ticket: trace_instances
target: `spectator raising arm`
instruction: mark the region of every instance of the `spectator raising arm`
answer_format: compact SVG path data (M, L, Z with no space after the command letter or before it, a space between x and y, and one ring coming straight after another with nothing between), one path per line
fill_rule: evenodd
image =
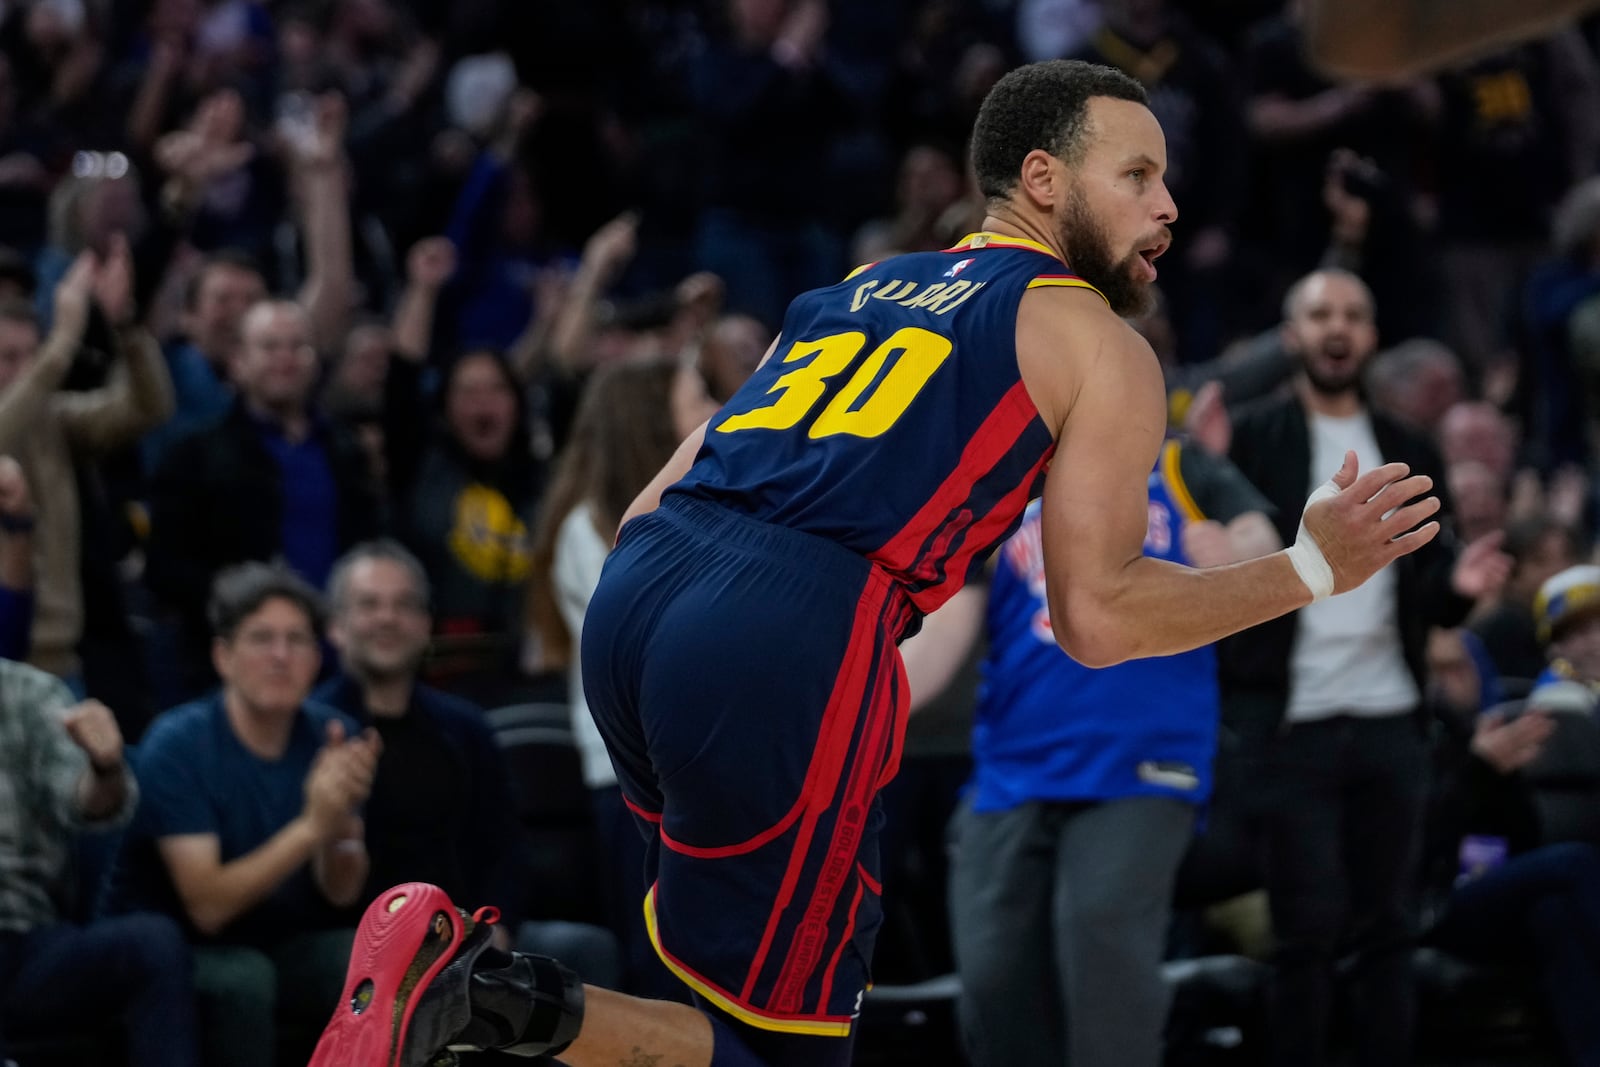
M15 453L49 410L51 398L67 374L80 344L88 319L90 298L96 270L93 254L87 252L79 255L55 291L53 324L50 334L31 361L0 396L0 452Z
M344 149L347 115L344 97L331 92L317 99L314 131L306 140L292 144L292 178L299 196L308 274L297 298L311 320L313 341L320 351L332 351L344 338L352 304L353 272L352 243Z
M384 382L383 409L385 463L392 499L399 500L408 497L428 442L429 415L423 392L423 370L430 350L434 318L441 290L456 268L455 246L448 238L436 237L417 242L408 255L406 284L396 306L392 326L396 359L391 359Z
M402 358L415 363L425 362L432 345L433 326L440 293L457 268L454 244L446 237L432 237L420 241L411 249L407 259L407 279L395 309L392 325L396 351Z
M58 393L54 400L70 442L100 452L130 441L165 422L175 411L175 395L165 360L156 340L137 322L131 256L127 239L117 234L105 261L96 272L91 292L110 323L119 360L107 385L91 391Z
M600 302L606 291L632 259L636 250L639 224L637 216L629 212L618 216L599 228L588 240L569 291L554 323L550 340L551 354L555 366L568 373L582 369L588 357L587 348L596 324Z

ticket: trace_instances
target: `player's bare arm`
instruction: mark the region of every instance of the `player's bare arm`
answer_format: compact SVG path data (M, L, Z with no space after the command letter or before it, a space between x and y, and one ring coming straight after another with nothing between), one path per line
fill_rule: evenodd
M662 493L671 485L685 476L692 466L703 443L709 420L696 428L678 447L668 462L632 502L619 523L619 531L632 519L654 510L659 504Z
M1394 463L1358 476L1352 456L1337 478L1339 491L1309 507L1302 536L1316 544L1224 567L1197 570L1149 558L1141 552L1148 521L1147 477L1165 432L1164 391L1159 366L1147 343L1088 292L1048 289L1025 297L1018 317L1018 354L1023 377L1044 418L1056 430L1057 446L1043 494L1043 534L1051 621L1062 648L1088 666L1105 666L1133 658L1172 654L1205 644L1311 603L1313 592L1291 552L1315 552L1330 573L1328 592L1341 592L1361 583L1386 564L1432 539L1439 527L1431 522L1407 533L1438 510L1435 498L1414 499L1430 490L1432 482Z
M698 427L683 441L665 466L638 495L624 514L619 524L619 531L631 519L654 510L659 504L662 493L670 486L685 476L693 465L703 443L709 422L709 419ZM774 339L758 365L758 369L770 359L782 339L780 335Z
M1599 6L1600 0L1311 0L1306 11L1306 40L1312 60L1330 73L1350 78L1385 79L1414 76L1518 41L1543 35Z

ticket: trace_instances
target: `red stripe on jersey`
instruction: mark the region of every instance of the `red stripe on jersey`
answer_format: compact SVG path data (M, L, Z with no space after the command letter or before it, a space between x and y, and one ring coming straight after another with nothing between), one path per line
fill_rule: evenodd
M844 770L857 723L865 707L864 698L871 673L883 609L894 586L890 581L870 580L858 604L846 650L819 731L818 742L801 795L792 814L805 811L787 867L765 929L739 998L748 1004L783 915L792 900L821 814L830 806Z
M1020 483L997 502L990 512L972 526L962 546L945 564L945 577L939 584L911 593L912 598L924 611L931 611L950 597L965 584L967 572L976 554L991 544L1021 513L1028 501L1032 488L1041 472L1045 469L1054 451L1053 446L1031 467Z
M973 435L950 474L907 524L869 557L894 574L907 575L915 565L922 566L919 555L931 536L949 521L954 513L969 501L974 485L1003 458L1039 414L1023 383L1019 380L1002 398Z

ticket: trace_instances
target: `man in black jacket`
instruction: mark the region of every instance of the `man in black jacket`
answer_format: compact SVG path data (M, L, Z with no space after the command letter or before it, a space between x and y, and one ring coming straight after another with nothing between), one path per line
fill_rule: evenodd
M151 591L176 617L178 626L184 699L198 695L213 680L204 610L213 577L226 566L243 561L280 559L311 584L322 588L341 552L380 533L381 501L363 449L351 433L324 419L311 402L319 367L307 314L294 302L273 300L255 304L243 320L241 343L230 368L239 395L221 420L177 441L168 450L151 480L151 524L146 576Z
M1408 955L1413 939L1410 904L1427 780L1423 730L1419 720L1427 628L1459 622L1475 599L1492 591L1509 570L1495 534L1459 550L1445 537L1386 568L1360 589L1322 601L1221 643L1225 718L1241 742L1241 779L1264 836L1267 883L1277 944L1270 1016L1272 1067L1316 1067L1325 1062L1335 961L1348 955L1361 1067L1396 1067L1409 1063L1412 1021ZM1449 530L1442 462L1429 442L1367 405L1359 381L1377 342L1371 293L1356 275L1331 269L1308 275L1293 286L1285 302L1284 342L1299 364L1291 394L1241 418L1232 435L1231 458L1275 506L1286 543L1296 536L1296 505L1313 487L1312 477L1354 450L1363 468L1396 460L1433 479Z

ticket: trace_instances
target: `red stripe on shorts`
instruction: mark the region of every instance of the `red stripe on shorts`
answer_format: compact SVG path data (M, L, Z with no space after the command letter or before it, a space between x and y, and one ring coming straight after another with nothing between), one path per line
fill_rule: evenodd
M895 586L881 572L874 570L858 602L845 652L819 730L817 750L812 759L802 793L790 815L805 811L778 893L739 999L748 1003L768 955L782 917L793 898L820 815L830 806L849 753L850 743L863 709L863 698L871 672L884 605Z
M878 670L861 738L855 749L855 758L836 800L837 813L817 879L768 1002L772 1011L800 1011L805 988L820 963L834 911L848 878L857 865L857 858L880 774L892 745L897 716L892 705L893 683L899 664L892 645L884 638L877 658Z

